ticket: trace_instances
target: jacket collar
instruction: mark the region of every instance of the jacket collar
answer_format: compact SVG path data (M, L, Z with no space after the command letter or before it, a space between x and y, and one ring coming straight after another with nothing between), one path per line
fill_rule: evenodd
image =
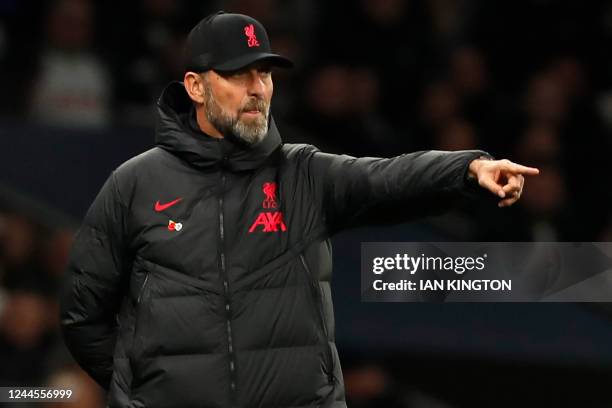
M158 110L158 120L156 129L155 144L161 148L178 156L199 168L209 168L221 166L233 171L240 171L251 170L261 167L268 158L281 144L281 138L272 117L270 116L268 135L260 142L251 146L244 145L236 142L227 137L220 139L210 137L198 130L194 130L189 124L193 104L186 92L182 82L172 81L162 92L157 104Z

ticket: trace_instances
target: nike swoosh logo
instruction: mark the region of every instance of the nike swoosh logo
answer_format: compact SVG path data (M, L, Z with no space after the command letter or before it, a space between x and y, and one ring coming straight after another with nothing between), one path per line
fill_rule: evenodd
M163 204L160 203L159 200L155 203L155 211L158 212L164 211L166 209L176 204L182 200L182 198L178 198L170 202Z

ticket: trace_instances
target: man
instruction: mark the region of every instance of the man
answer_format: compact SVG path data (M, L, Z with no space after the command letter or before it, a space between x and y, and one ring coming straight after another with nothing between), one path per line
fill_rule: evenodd
M345 407L343 380L335 342L331 289L331 235L344 228L360 225L402 221L447 208L463 196L475 196L486 189L499 196L501 206L512 205L521 195L524 174L537 174L537 170L503 160L494 162L483 151L419 152L388 159L348 157L323 153L309 145L283 145L269 112L273 89L271 66L291 66L291 61L271 52L267 35L261 23L245 15L218 13L204 19L191 31L186 45L187 67L183 83L173 82L160 95L156 147L126 162L113 172L88 211L74 242L62 300L61 321L66 343L77 361L108 393L108 407Z

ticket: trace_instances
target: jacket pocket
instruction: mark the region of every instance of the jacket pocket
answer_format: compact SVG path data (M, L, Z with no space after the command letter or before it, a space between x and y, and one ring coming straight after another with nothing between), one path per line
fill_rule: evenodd
M137 369L136 363L141 359L145 349L146 329L149 312L148 314L149 291L151 275L150 271L144 271L144 277L143 282L138 290L138 294L134 303L134 326L132 346L129 354L131 367L135 377L136 377Z
M300 253L299 258L304 271L312 293L312 304L319 323L320 331L325 348L324 348L326 359L325 369L328 379L329 384L334 384L336 380L334 373L334 360L332 351L329 343L329 339L325 315L323 308L323 300L320 286L310 270L303 254L304 253Z

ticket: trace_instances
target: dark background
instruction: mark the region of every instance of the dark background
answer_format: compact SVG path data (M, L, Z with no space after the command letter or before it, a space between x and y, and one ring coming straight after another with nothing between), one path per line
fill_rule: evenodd
M294 71L274 71L273 112L284 141L313 143L324 151L372 156L388 156L421 149L451 150L481 148L494 156L541 168L541 176L528 179L521 202L503 210L487 202L457 209L443 216L388 228L346 231L334 238L334 293L338 342L350 407L404 407L429 408L542 406L609 407L612 401L607 390L612 379L612 313L606 304L398 304L360 303L359 253L361 241L612 241L612 221L610 156L612 140L612 3L603 1L370 0L348 1L271 0L201 1L141 0L127 2L0 0L0 250L0 386L70 385L81 394L81 402L70 406L103 407L103 393L73 363L58 334L56 291L76 227L110 171L126 159L152 146L156 99L166 82L181 78L181 47L188 30L207 14L221 8L254 16L266 25L274 48L297 62Z

